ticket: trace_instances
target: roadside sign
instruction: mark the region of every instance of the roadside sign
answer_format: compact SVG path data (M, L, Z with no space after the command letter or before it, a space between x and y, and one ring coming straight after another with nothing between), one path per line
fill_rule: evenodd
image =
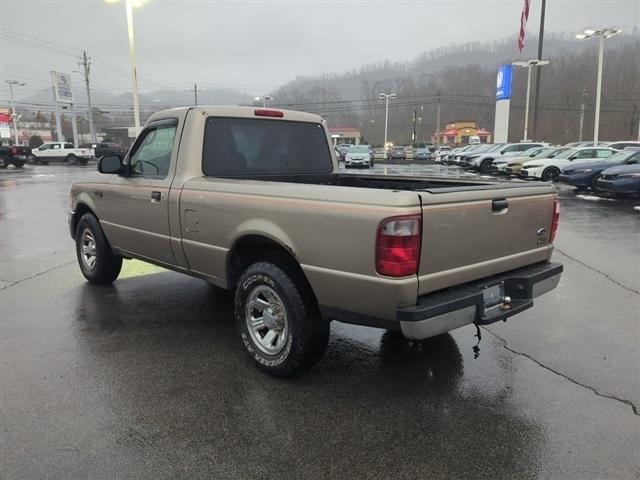
M69 74L59 72L51 71L52 84L54 88L55 94L55 100L60 103L66 103L73 104L73 94L72 89L71 78Z
M497 74L496 89L496 100L510 99L511 95L512 79L512 67L509 63L509 65L502 65L499 69Z

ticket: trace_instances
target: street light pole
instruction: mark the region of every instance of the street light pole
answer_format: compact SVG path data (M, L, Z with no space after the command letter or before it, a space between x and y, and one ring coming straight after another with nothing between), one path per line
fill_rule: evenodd
M14 85L19 86L24 86L27 84L13 80L7 80L6 82L9 86L10 94L10 98L12 113L12 117L14 129L14 140L16 147L19 143L18 126L18 115L15 106L13 88Z
M384 145L385 153L387 148L388 138L388 120L389 104L389 100L397 98L395 93L388 94L384 93L379 93L379 99L385 99L385 122Z
M604 36L600 34L599 43L598 66L597 76L596 99L595 113L594 124L594 146L597 146L598 142L599 134L599 124L600 114L601 100L602 78L603 61L604 49Z
M527 86L526 101L525 110L524 127L524 131L523 140L528 140L528 133L529 111L530 100L531 80L532 68L546 65L550 62L538 59L533 59L527 61L517 62L513 62L513 65L527 68Z
M140 128L140 114L139 109L138 88L137 71L135 55L133 17L133 4L132 0L125 0L125 4L127 20L128 39L131 71L132 88L134 115L134 123L136 136L139 132Z
M601 99L602 76L604 53L604 40L612 37L622 32L622 29L611 27L595 28L586 28L582 33L577 34L576 38L580 40L595 37L599 37L598 67L597 74L596 100L595 107L594 130L594 146L597 146L599 135L599 126Z

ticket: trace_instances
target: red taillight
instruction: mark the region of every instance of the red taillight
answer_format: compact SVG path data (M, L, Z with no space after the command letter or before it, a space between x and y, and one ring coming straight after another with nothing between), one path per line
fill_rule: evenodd
M284 117L284 112L276 110L266 109L255 109L254 111L254 115L257 116L276 117L280 118Z
M554 197L554 202L552 220L549 242L553 243L556 236L559 224L560 211L559 208L559 199Z
M382 221L377 229L376 248L376 271L381 275L399 277L417 274L420 255L422 230L420 215L408 215L388 218Z
M17 147L15 146L14 145L11 149L11 153L14 155L18 153Z

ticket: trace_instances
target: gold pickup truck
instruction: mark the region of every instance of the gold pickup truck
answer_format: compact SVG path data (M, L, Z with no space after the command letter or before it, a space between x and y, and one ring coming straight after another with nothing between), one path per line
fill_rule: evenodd
M105 175L103 181L74 184L71 190L70 232L75 242L80 269L89 282L106 285L117 279L123 259L136 258L193 276L235 292L235 317L243 343L256 364L273 375L288 376L308 369L322 357L328 341L330 320L400 330L409 339L425 339L471 323L486 324L503 320L532 306L533 299L557 286L563 265L549 262L558 225L558 201L554 187L546 183L513 183L466 179L340 173L325 123L319 116L294 111L240 107L197 107L170 109L152 115L126 156L102 156L97 169Z

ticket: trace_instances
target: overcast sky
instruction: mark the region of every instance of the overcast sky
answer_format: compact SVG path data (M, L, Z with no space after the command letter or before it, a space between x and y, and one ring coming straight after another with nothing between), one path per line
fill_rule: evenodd
M361 1L241 1L183 1L149 0L134 11L137 62L141 91L165 87L188 89L196 82L203 86L246 87L251 94L272 89L298 76L343 71L372 62L409 60L432 48L471 41L492 41L516 34L523 0ZM50 85L49 70L70 71L78 68L72 52L61 46L85 49L96 58L91 78L96 88L114 91L124 91L130 86L126 22L124 3L107 3L103 1L48 1L0 0L1 56L2 99L7 99L5 79L21 80L29 85L20 88L25 93ZM548 0L546 30L556 32L574 32L590 25L619 25L631 27L640 25L640 0ZM527 34L537 34L541 0L532 0ZM22 33L19 43L6 39L16 37L10 31ZM76 89L81 77L75 74Z

